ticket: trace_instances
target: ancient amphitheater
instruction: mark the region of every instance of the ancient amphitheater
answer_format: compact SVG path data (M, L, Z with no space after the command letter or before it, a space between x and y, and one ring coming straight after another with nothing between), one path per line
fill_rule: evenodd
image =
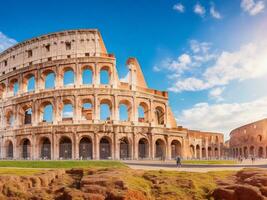
M266 158L267 156L267 119L263 119L240 127L233 130L230 134L230 140L229 142L231 154L234 157L240 157L247 158L251 157Z
M121 82L117 75L116 60L113 54L108 54L103 41L98 30L86 29L65 31L40 36L20 43L6 50L0 54L0 75L1 115L0 145L2 159L171 159L179 155L190 158L204 158L219 157L223 155L223 134L189 130L177 125L168 103L168 92L149 89L136 58L128 58L127 63L129 70L129 82ZM127 107L127 119L121 119L119 110L121 106ZM101 110L103 106L107 106L109 115L105 118L101 118ZM103 83L102 72L108 76L108 82Z

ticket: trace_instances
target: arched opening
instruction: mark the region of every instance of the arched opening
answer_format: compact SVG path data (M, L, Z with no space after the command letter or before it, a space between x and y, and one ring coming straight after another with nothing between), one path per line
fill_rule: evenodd
M13 143L11 141L7 141L6 144L6 158L8 159L12 159L13 157Z
M250 156L255 156L254 147L255 146L250 146L249 152Z
M73 105L70 103L72 102L66 101L63 106L62 114L62 118L64 121L67 120L72 120L73 118Z
M100 84L106 85L110 84L110 71L109 67L102 67L100 71Z
M68 159L72 159L72 142L70 138L66 137L62 137L60 140L59 147L59 158L62 159L66 160Z
M242 153L242 148L239 148L239 156L243 156Z
M10 81L9 89L11 93L12 91L12 93L14 96L17 95L19 88L18 80L16 79L14 79Z
M31 74L28 78L27 83L27 92L30 92L35 90L35 77L32 75Z
M155 158L161 159L164 160L165 158L165 144L163 140L159 139L157 141L156 139L155 148Z
M208 158L211 158L213 156L212 153L212 148L210 147L208 147Z
M51 89L55 88L55 73L53 72L48 72L45 77L45 89Z
M232 150L232 156L235 157L236 157L236 153L234 147Z
M22 158L25 159L30 159L31 155L31 144L29 139L24 139L21 144L22 146Z
M105 99L101 101L100 104L100 119L103 120L111 120L111 117L112 105L110 101L110 100Z
M259 147L258 152L258 156L259 158L263 158L263 147Z
M156 106L155 112L155 116L156 124L161 125L165 124L164 123L164 112L163 108L158 106L157 108Z
M92 80L93 76L92 70L89 68L85 68L82 73L82 80L84 85L87 85L92 84Z
M86 99L82 101L82 119L85 120L92 120L93 118L93 113L92 104L90 99Z
M146 103L142 102L141 102L138 107L138 122L148 122L148 110L149 112L148 105Z
M83 160L87 160L92 159L92 143L91 139L87 137L83 137L80 141L79 148L79 158Z
M194 145L190 145L190 154L191 158L195 158L195 149Z
M244 153L244 157L247 158L248 158L248 148L246 147L245 146L243 151Z
M44 160L51 159L51 144L50 140L46 137L41 139L41 142L40 147L41 145L41 150L40 155L41 159L46 159Z
M4 98L4 97L6 90L6 85L3 83L1 83L0 86L0 98Z
M196 158L199 159L200 159L200 146L198 145L196 145Z
M130 151L130 147L128 139L124 137L125 138L120 139L120 159L129 159L131 158Z
M216 159L217 158L219 157L219 152L217 147L215 147L214 151Z
M181 145L181 143L177 140L173 140L171 143L171 158L174 159L178 156L182 157L180 156L182 156L181 153L181 148L182 150Z
M138 147L138 155L139 159L141 159L148 158L149 156L149 147L148 140L144 138L143 138L139 140Z
M102 139L101 137L100 144L100 159L111 159L111 143L109 138L105 137L103 137Z
M206 148L203 147L202 150L202 158L206 158L207 157L206 152Z
M41 111L42 121L43 122L52 123L53 121L53 107L51 103L50 102L46 102L43 106L43 110Z
M120 100L119 107L119 120L122 121L131 121L131 113L132 115L131 103L127 100L122 100L121 102Z
M29 108L25 110L24 115L24 124L26 125L27 124L31 124L32 122L32 110L33 109Z
M262 135L258 135L257 137L257 141L260 142L262 141Z
M64 72L63 83L64 86L69 86L74 85L74 81L75 77L74 76L74 72L71 68L67 68Z

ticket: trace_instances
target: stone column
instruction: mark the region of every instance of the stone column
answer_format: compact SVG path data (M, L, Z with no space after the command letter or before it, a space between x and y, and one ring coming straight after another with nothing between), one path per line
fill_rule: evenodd
M119 105L118 100L116 95L114 95L113 98L114 98L113 101L114 101L112 109L112 117L111 115L113 121L118 122L119 120Z
M76 62L75 69L76 69L75 72L75 86L76 88L80 87L80 86L82 83L82 73L81 66L77 63Z
M94 135L94 158L95 160L99 160L100 159L99 150L99 139L97 134L99 133L95 132Z
M94 119L92 119L96 122L98 122L100 120L99 105L100 107L98 100L98 95L96 94L94 94L94 102L93 107L94 105L94 111L93 109L94 113Z
M94 70L94 80L93 78L94 83L92 83L96 86L94 87L99 87L100 81L100 77L99 73L100 73L98 69L98 63L95 63Z

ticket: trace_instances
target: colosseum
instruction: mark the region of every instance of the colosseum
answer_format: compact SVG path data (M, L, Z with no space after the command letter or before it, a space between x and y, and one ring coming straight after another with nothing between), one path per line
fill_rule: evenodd
M136 58L129 58L126 63L128 68L128 82L121 82L117 73L115 56L108 53L99 31L94 29L85 29L83 30L72 30L53 33L34 38L20 43L6 50L0 54L0 71L1 119L0 141L1 159L172 159L179 155L185 158L218 158L223 155L222 149L224 141L223 134L197 131L190 130L177 125L168 102L168 92L148 88L140 66ZM126 111L126 115L120 116L122 107Z
M240 157L247 158L251 157L266 158L267 156L267 119L263 119L263 120L258 121L242 126L231 131L230 135L230 139L229 143L230 147L230 152L233 158L234 157Z

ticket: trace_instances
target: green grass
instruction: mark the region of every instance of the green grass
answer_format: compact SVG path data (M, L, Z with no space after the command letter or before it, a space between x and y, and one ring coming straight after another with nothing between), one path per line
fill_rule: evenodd
M15 175L22 176L22 175L24 176L31 175L42 172L44 170L36 169L16 169L12 168L14 169L10 168L0 168L0 175Z
M220 164L218 165L222 164L220 165L227 164L237 164L237 161L231 160L184 160L183 159L182 164Z
M63 160L65 161L0 161L0 167L8 167L27 168L127 168L125 167L127 166L120 162L116 161L67 161Z

